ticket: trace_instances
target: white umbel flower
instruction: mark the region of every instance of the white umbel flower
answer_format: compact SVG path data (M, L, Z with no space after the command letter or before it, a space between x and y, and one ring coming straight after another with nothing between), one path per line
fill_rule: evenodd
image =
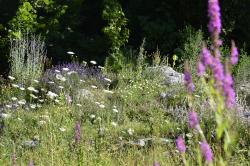
M72 55L76 54L75 53L71 51L68 51L67 54Z
M11 76L9 76L7 77L11 80L15 80L15 77Z
M98 64L97 63L96 61L92 60L89 62L94 65Z
M47 96L51 99L53 99L58 96L57 94L50 91L48 91Z

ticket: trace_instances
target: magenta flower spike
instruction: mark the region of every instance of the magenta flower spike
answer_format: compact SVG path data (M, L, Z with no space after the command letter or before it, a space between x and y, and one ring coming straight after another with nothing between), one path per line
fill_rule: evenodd
M210 19L209 21L208 28L210 33L218 35L221 33L221 19L220 8L218 0L209 0L208 3L208 15Z
M221 60L215 57L212 57L212 59L213 63L210 66L211 69L213 74L214 79L217 85L221 86L223 85L224 75L224 68L221 62L219 61Z
M184 139L180 136L176 139L175 143L176 141L176 146L177 150L181 153L185 153L186 149L185 143Z
M185 64L185 66L184 70L185 68L184 73L184 83L187 90L189 94L192 94L194 90L195 87L192 81L192 78L190 72L189 72L187 64Z
M236 48L235 43L236 42L232 41L231 48L230 62L233 66L234 65L238 62L238 53L239 55L238 51L237 46Z
M233 79L230 73L226 73L225 76L223 86L224 96L225 100L225 104L226 108L230 109L231 108L234 106L236 100L235 97L235 92L233 88Z
M212 64L212 58L210 52L207 48L208 47L203 46L202 50L200 54L200 57L199 61L197 65L197 75L200 76L204 75L205 71L207 66Z
M199 126L199 122L197 114L195 111L191 111L192 112L189 112L188 117L189 127L191 128L195 128L198 124Z
M200 143L200 147L201 153L204 159L208 162L212 162L213 157L213 153L210 147L207 142L204 141Z

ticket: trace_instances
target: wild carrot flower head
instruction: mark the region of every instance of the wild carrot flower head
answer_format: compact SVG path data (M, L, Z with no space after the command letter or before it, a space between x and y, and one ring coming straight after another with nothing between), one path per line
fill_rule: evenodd
M188 117L189 127L191 128L195 128L198 124L199 126L199 122L197 114L195 111L191 111L192 112L189 112Z
M231 48L231 52L230 61L232 65L235 65L238 61L238 53L239 55L238 51L237 46L236 48L235 43L236 42L232 41Z
M186 149L185 143L184 139L180 136L176 139L176 146L177 150L181 153L185 153Z
M214 34L214 33L218 35L221 33L221 20L220 16L221 17L219 4L218 0L209 0L208 3L208 15L210 19L209 21L208 28L210 33Z
M204 141L200 143L200 150L202 154L202 155L207 162L212 162L213 156L212 150L211 149L207 142Z

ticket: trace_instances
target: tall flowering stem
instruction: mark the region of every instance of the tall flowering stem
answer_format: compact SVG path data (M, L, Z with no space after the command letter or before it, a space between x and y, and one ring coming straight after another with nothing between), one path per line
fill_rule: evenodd
M81 122L77 121L75 127L75 133L74 137L75 139L75 143L78 144L80 143L81 135L81 130L80 123Z

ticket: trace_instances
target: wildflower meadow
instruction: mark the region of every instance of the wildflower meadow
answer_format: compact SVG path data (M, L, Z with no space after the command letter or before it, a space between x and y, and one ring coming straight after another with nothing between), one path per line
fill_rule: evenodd
M8 56L9 66L7 72L0 76L0 166L121 166L167 166L178 165L193 166L214 165L223 166L250 165L250 107L249 98L250 94L249 73L250 62L247 51L237 45L237 37L231 35L232 39L224 40L227 34L223 28L224 23L221 4L219 0L206 0L206 28L208 32L207 37L199 31L188 39L182 52L187 58L182 58L177 50L171 57L160 53L161 47L154 52L147 51L147 35L137 51L123 48L129 39L130 32L126 24L132 24L125 16L119 1L109 0L104 8L103 16L107 24L103 32L110 41L107 58L103 61L92 59L81 59L77 50L71 49L61 53L68 57L67 61L49 57L48 53L53 44L39 33L32 31L32 27L39 25L38 32L42 29L45 25L35 21L39 12L47 12L52 15L56 13L56 17L62 16L66 7L53 1L43 2L37 1L37 5L49 5L35 12L36 6L30 6L28 1L22 4L18 10L19 15L8 24L13 28L17 25L22 25L17 29L9 30L9 41ZM46 26L52 26L56 20L50 20ZM68 26L66 31L75 31ZM30 28L23 30L24 25ZM21 19L26 16L30 19ZM77 11L77 5L73 6ZM55 33L54 38L59 34Z

